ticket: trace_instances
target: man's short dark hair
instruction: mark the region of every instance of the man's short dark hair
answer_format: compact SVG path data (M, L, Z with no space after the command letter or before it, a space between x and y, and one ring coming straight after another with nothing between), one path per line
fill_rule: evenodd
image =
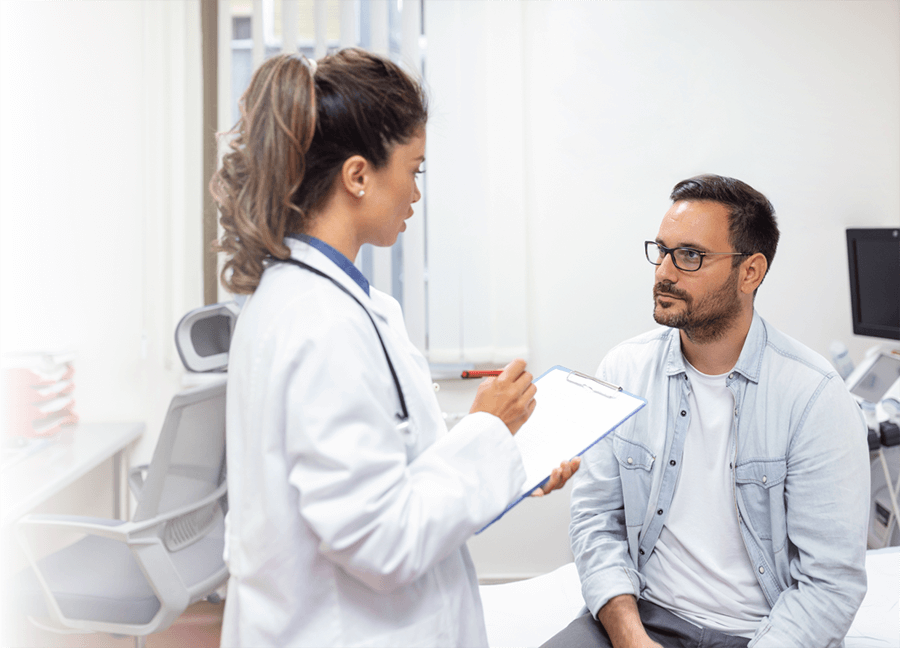
M675 185L670 195L671 201L710 201L722 204L729 208L729 240L734 251L749 254L762 253L771 269L780 235L773 206L763 194L737 179L710 174L706 174L683 180ZM739 265L746 257L735 256L733 265Z

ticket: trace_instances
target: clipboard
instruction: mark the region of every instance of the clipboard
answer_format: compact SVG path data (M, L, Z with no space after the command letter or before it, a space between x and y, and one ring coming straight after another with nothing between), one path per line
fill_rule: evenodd
M630 393L617 386L588 375L556 365L533 381L537 387L537 406L529 419L517 432L514 439L521 453L526 473L525 484L518 497L497 517L476 533L481 533L548 480L551 472L562 461L580 456L646 405L646 400Z

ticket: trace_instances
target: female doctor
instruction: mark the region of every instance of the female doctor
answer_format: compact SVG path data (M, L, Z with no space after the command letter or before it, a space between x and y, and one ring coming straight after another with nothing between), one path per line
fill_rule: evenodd
M468 538L504 510L524 484L524 468L512 436L535 409L533 380L520 359L480 386L470 413L448 433L435 398L427 362L408 339L398 302L372 288L352 263L363 243L392 246L420 196L415 180L424 161L426 108L422 89L395 64L363 51L348 49L316 63L296 54L269 58L255 74L241 101L242 113L221 168L211 183L224 231L218 247L228 255L221 278L232 292L250 294L234 331L229 362L227 416L229 511L226 552L230 573L221 642L223 646L487 646L475 571L465 545ZM543 493L560 487L578 467L577 460L557 468Z

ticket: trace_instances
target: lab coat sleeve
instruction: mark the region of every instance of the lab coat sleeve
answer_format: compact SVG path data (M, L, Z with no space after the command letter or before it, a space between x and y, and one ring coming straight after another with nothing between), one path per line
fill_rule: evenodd
M786 521L789 544L784 550L791 550L790 575L795 584L781 594L749 645L753 648L802 648L808 646L839 647L866 592L865 556L869 506L869 466L865 429L860 410L835 374L825 379L802 424L792 438L787 459L785 486Z
M569 533L574 558L581 582L583 597L593 617L613 597L624 594L631 594L638 598L642 587L641 578L629 553L623 488L619 476L619 466L613 448L613 438L607 437L592 447L583 457L580 469L573 478L573 484ZM607 380L602 364L597 376Z
M360 316L344 318L318 327L293 359L287 394L286 450L291 467L288 481L297 489L301 517L321 540L320 552L375 591L389 591L413 581L451 553L457 550L471 535L503 510L524 483L524 468L510 432L501 420L487 413L469 415L408 464L403 433L397 430L397 396L382 350L369 321ZM407 388L406 400L416 396Z

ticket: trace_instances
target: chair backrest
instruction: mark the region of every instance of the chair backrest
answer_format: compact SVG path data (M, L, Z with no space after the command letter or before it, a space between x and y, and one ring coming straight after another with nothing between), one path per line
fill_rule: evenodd
M143 521L190 506L214 492L225 480L225 380L223 376L211 383L185 390L175 395L169 406L146 477L141 486L134 521ZM186 369L193 372L212 372L226 370L231 336L240 306L235 302L224 302L194 309L182 317L175 330L175 345ZM172 551L177 548L179 536L184 535L186 543L197 536L198 529L211 522L220 504L216 504L191 513L169 525L173 537L166 540Z
M231 337L240 307L235 301L208 305L192 310L182 317L175 330L175 343L184 366L190 371L197 372L224 371L227 366Z
M144 521L189 506L216 490L225 478L225 406L226 386L224 379L215 383L185 390L175 395L171 402L139 496L133 521Z

